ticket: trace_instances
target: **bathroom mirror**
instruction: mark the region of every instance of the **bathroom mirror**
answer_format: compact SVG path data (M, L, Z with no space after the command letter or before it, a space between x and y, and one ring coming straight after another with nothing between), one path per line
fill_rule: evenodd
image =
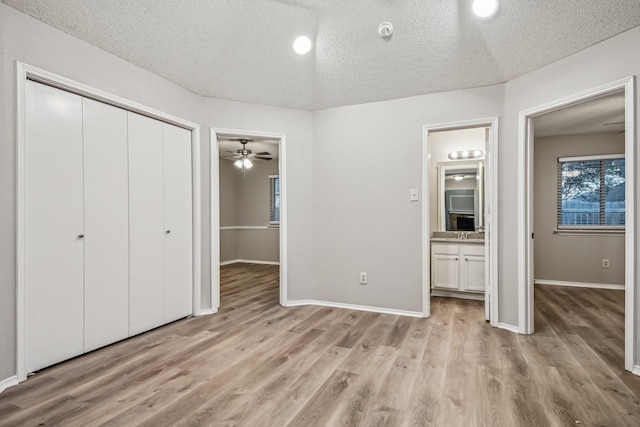
M484 231L483 201L484 197L484 164L482 160L466 161L444 162L438 163L438 231Z

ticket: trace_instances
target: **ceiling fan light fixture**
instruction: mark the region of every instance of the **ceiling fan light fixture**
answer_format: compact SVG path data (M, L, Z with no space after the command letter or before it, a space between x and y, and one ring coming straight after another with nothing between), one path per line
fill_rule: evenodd
M304 55L308 53L311 49L312 45L311 40L306 36L299 36L294 40L292 44L292 48L296 54L300 55Z
M483 19L489 19L493 17L497 12L499 8L499 0L473 0L472 7L473 12L478 18Z
M244 167L245 169L249 169L253 167L253 164L250 159L246 158L242 158L235 161L234 164L237 167L241 169Z

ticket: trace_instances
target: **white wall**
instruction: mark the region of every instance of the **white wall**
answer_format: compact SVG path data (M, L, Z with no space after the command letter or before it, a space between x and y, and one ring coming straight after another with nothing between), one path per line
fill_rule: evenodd
M624 285L625 277L624 259L625 253L625 235L571 235L554 233L557 227L557 177L558 157L565 157L604 154L624 154L624 134L614 132L598 133L535 138L534 147L534 228L535 232L534 249L534 278L544 280L568 281L588 283ZM605 258L610 260L610 268L602 268L600 261Z
M314 113L313 168L314 172L313 205L314 244L313 249L315 290L314 299L418 312L422 312L422 296L421 203L410 201L409 189L421 187L421 150L423 125L490 117L500 115L503 102L503 86L492 86L325 110ZM368 285L360 285L358 273L362 271L368 272Z

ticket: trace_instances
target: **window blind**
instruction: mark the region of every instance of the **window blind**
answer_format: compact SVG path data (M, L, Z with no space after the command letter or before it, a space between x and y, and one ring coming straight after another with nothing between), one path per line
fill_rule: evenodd
M605 156L591 156L559 158L557 168L557 229L568 228L623 228L625 221L625 164L624 155L607 155Z
M270 187L269 211L270 219L270 224L279 224L280 220L280 187L279 176L275 175L269 175Z

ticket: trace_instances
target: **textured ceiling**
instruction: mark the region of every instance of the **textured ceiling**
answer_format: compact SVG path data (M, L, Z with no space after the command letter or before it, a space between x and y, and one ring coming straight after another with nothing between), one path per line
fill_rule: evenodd
M312 110L501 83L553 62L640 24L640 4L638 0L503 0L498 14L489 21L475 20L470 10L470 0L105 0L1 0L6 4L176 83L200 95ZM315 49L306 57L295 56L290 48L292 39L303 33L315 41ZM395 30L389 41L378 37L377 28L382 21L391 21Z
M536 137L607 132L620 132L624 130L625 96L624 91L557 110L534 118L534 132Z

